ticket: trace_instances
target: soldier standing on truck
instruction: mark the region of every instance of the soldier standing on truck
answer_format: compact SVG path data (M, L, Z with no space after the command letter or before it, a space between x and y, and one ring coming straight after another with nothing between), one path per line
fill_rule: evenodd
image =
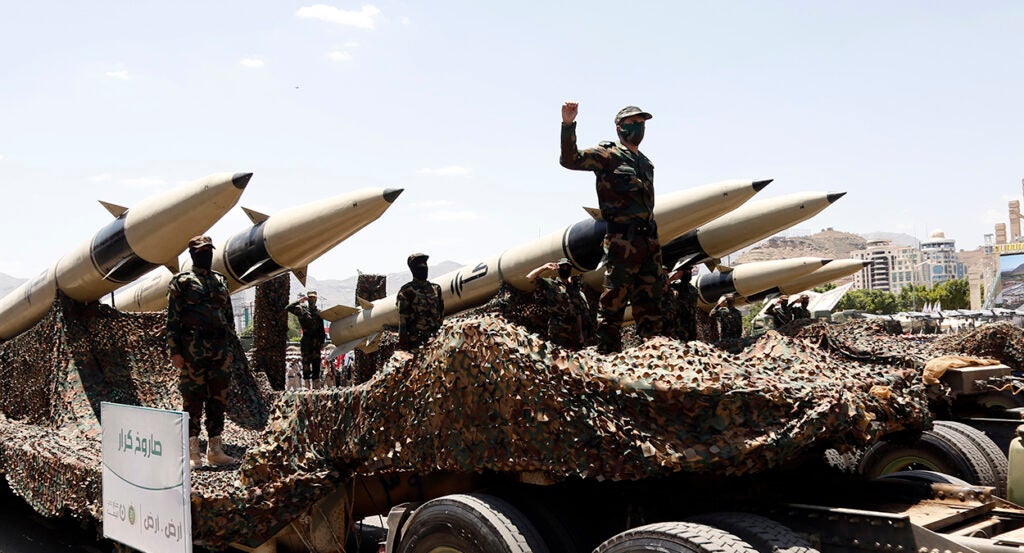
M644 135L645 122L653 116L635 106L628 106L616 113L615 122L620 143L601 141L596 148L578 150L575 130L578 102L565 102L562 107L561 147L560 164L567 169L591 171L596 174L596 187L602 219L608 224L603 244L605 272L603 289L599 302L597 335L599 352L608 353L621 351L621 326L627 302L631 303L638 334L642 339L662 333L661 302L665 280L654 212L653 163L637 149Z
M201 418L205 407L209 449L205 458L210 465L228 465L238 461L223 452L221 435L224 428L224 416L230 379L230 364L233 360L231 340L236 340L233 313L226 276L211 270L213 251L212 239L207 236L195 236L189 242L189 251L192 258L191 270L177 273L168 286L167 338L168 350L174 367L180 369L179 386L183 401L183 410L189 413L189 454L191 467L202 466L199 438Z
M400 320L399 324L398 349L408 351L418 348L429 340L439 329L444 313L444 306L441 286L427 280L428 275L427 254L415 253L408 256L407 263L414 279L403 285L398 293L396 302Z
M805 319L809 319L812 317L808 307L810 299L807 294L801 294L796 303L790 306L790 311L793 320Z
M572 276L572 265L567 258L561 258L557 263L551 262L534 269L527 274L527 279L534 282L543 295L549 312L547 331L548 340L564 348L576 350L582 348L586 342L589 317L589 306L582 290L580 279ZM546 272L557 272L557 278L541 278L540 275Z
M287 306L285 310L296 316L302 329L302 334L300 342L302 377L313 390L321 387L321 369L322 361L321 352L326 339L324 323L317 306L318 293L310 289L306 294ZM306 305L300 304L306 301Z
M787 295L780 295L775 302L769 305L765 312L773 318L776 329L788 323L793 321L794 317L789 304Z
M742 334L742 315L734 305L734 298L733 294L727 294L720 298L716 306L709 314L713 325L717 326L720 341L733 340L737 340L741 338Z

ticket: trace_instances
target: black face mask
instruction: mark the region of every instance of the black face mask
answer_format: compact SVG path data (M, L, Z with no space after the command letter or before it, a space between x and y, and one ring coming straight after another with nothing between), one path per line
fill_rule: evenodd
M618 133L620 140L624 143L628 143L638 147L644 136L645 130L645 126L643 122L639 122L637 123L620 123L619 126Z
M567 279L571 276L572 272L572 266L558 266L558 275L563 279Z
M203 268L208 270L211 269L213 254L212 249L207 248L199 251L191 252L193 267Z
M411 268L412 276L417 279L426 280L428 275L428 266L415 266Z

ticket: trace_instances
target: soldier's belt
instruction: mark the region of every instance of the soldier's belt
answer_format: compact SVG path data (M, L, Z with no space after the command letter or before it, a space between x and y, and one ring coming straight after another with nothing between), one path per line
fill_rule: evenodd
M627 223L607 222L607 234L621 234L628 237L635 236L645 236L652 237L657 236L657 224L653 221L642 223Z

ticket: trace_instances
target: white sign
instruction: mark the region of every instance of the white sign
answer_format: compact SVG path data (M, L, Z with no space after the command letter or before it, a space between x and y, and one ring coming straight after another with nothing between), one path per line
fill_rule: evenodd
M192 540L190 501L190 474L187 438L188 413L169 411L102 402L101 406L103 473L102 488L104 536L146 553L192 553Z

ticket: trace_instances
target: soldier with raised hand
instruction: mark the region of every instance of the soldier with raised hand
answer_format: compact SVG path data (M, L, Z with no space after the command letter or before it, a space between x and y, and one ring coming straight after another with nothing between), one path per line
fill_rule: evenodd
M654 213L653 163L637 149L644 136L645 124L653 116L635 106L626 106L615 115L615 123L620 142L600 142L596 148L577 150L576 130L577 102L565 102L562 107L561 150L560 164L568 169L594 172L601 216L608 226L603 243L605 274L603 290L599 302L597 335L599 352L606 353L621 351L621 325L627 301L632 305L638 336L646 338L662 333L661 304L665 281Z
M326 340L326 333L324 327L324 321L320 314L317 304L318 295L316 291L310 289L306 294L287 306L287 311L295 315L303 331L300 341L301 362L302 378L308 382L310 387L316 389L321 387L321 351ZM302 305L303 301L307 305Z
M555 262L547 263L530 271L527 275L527 279L534 282L543 295L549 312L548 325L548 340L564 348L576 350L582 348L586 342L589 317L589 306L582 290L580 279L572 276L572 263L566 258L562 258ZM557 273L554 278L541 277L542 273Z
M715 307L709 314L713 325L717 326L720 340L736 340L742 337L742 315L734 305L734 298L733 294L726 294L720 298Z
M195 236L188 242L193 267L175 275L168 287L167 344L173 367L180 369L179 386L183 400L183 410L189 413L189 454L191 467L202 466L202 461L199 440L201 418L205 409L209 449L205 458L210 465L225 465L238 462L223 452L222 434L227 397L230 380L230 364L233 360L231 340L236 340L233 313L226 277L212 270L213 244L209 236Z
M697 291L691 282L692 268L680 262L673 269L667 280L665 295L663 299L663 323L665 334L682 341L697 340L696 331Z
M407 263L414 279L403 285L398 293L396 302L400 320L399 324L398 349L408 351L418 348L429 340L439 329L444 313L444 307L441 286L427 280L428 275L427 254L415 253L408 256Z
M790 306L790 312L793 320L804 319L809 319L812 317L808 307L810 299L808 294L801 294L793 305Z
M775 302L769 305L765 312L772 317L776 328L778 328L794 320L793 314L791 310L791 306L788 301L788 296L784 294L778 297Z

